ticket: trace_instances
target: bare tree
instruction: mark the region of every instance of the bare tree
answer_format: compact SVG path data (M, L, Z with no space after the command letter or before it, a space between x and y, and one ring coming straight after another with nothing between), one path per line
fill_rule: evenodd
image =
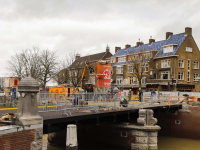
M18 77L19 79L20 80L25 77L30 76L34 78L40 82L41 86L41 87L45 88L46 87L46 83L55 75L55 68L57 64L57 62L55 52L49 51L50 50L45 50L41 51L39 48L35 47L32 48L34 49L29 49L23 50L19 53L15 53L8 62L8 64L7 69L11 76Z
M46 83L50 81L56 74L56 69L58 62L57 63L57 58L55 52L48 50L42 50L40 53L40 57L38 58L40 58L39 62L40 66L40 70L39 70L41 75L38 77L39 81L40 82L42 87L44 88L46 87Z
M149 63L150 59L152 56L152 54L150 50L146 51L148 50L141 49L140 51L136 53L134 52L130 52L129 57L128 70L138 81L139 83L139 88L141 88L142 79L145 75L145 71L146 73L149 69Z
M65 57L61 63L60 64L59 70L58 72L57 79L56 79L59 84L66 83L70 83L75 87L80 86L81 84L83 72L85 65L85 61L86 63L89 59L89 57L88 56L82 57L76 57L81 55L75 52L74 53L70 53L67 55Z
M7 68L11 75L19 78L20 81L23 77L31 76L36 79L40 76L39 59L39 50L37 48L33 47L32 51L31 49L22 50L22 52L20 53L15 53L12 57L11 55L11 60L8 61L8 66Z

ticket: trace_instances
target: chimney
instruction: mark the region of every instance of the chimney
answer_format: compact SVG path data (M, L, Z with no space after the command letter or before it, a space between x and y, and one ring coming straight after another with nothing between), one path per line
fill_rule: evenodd
M154 41L155 43L155 39L150 38L149 41L149 45L151 45Z
M185 34L190 35L192 35L192 28L188 27L186 27L185 30Z
M75 57L76 60L80 58L80 54L76 54L76 59Z
M120 47L115 47L115 53L122 48Z
M136 47L140 47L138 46L143 45L143 42L137 42L136 45Z
M108 45L107 43L106 52L109 52L110 50L110 49Z
M129 48L130 46L131 48L131 45L127 45L129 44L125 45L125 50Z
M166 41L169 37L170 36L174 34L171 32L166 32Z

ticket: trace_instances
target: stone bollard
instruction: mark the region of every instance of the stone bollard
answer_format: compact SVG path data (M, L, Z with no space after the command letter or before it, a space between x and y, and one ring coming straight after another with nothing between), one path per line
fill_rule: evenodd
M39 84L36 80L31 77L26 77L19 82L18 87L18 92L20 93L19 104L17 112L17 118L16 116L18 122L16 122L17 124L22 125L32 125L43 124L43 119L39 115L38 109L37 94L39 91Z
M78 150L77 134L77 130L76 125L68 125L67 127L67 131L66 146L66 150Z
M31 131L30 132L32 133L27 133L27 138L28 136L28 135L34 137L34 141L33 139L30 144L26 142L31 139L27 139L27 141L22 141L30 145L30 150L38 150L42 149L42 145L43 127L43 119L39 114L38 109L37 94L39 91L39 84L36 80L31 77L26 77L19 82L18 87L18 92L20 93L19 104L16 118L13 119L13 124L17 125L22 126L24 130L26 130L26 132L24 131L24 135L26 138L26 134L25 133ZM21 149L18 147L16 147L16 149ZM26 148L21 148L24 149L28 149Z

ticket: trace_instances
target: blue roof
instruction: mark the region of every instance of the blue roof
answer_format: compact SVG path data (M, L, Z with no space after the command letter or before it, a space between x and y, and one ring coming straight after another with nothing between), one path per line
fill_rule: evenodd
M125 62L121 62L113 63L112 66L124 65L128 63L127 61Z
M131 47L126 50L124 49L119 50L112 56L115 57L119 57L125 55L127 55L131 53L136 53L141 52L141 50L149 51L150 50L158 50L158 53L154 56L156 57L160 57L174 55L176 53L180 46L183 42L187 36L186 37L185 33L181 33L179 34L173 35L168 38L167 40L159 41L152 43L151 45L147 44L140 45L139 47ZM165 45L169 45L171 44L177 44L177 46L173 52L167 53L163 53L163 47L161 46Z

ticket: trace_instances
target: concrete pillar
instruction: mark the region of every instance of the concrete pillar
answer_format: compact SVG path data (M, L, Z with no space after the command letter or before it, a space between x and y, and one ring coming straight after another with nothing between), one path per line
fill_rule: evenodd
M67 131L66 146L66 150L78 150L77 134L77 129L76 125L68 125L67 127Z

